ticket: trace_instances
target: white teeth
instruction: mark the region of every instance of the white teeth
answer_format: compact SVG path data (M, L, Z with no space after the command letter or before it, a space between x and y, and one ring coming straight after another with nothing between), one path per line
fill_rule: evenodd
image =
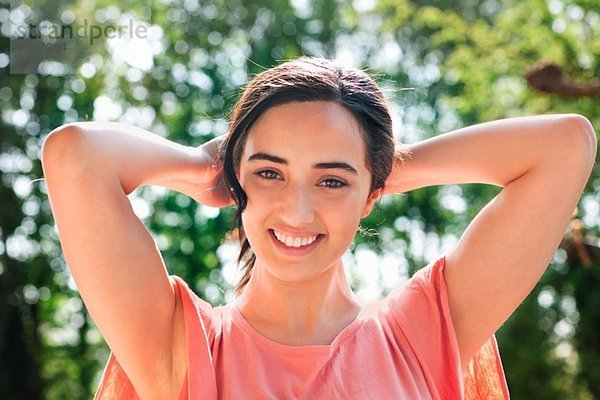
M276 237L279 241L285 244L289 247L299 247L307 245L315 241L318 235L310 237L300 238L294 238L287 236L284 234L275 230L273 230Z
M288 237L285 240L285 244L288 246L293 247L293 244L294 240L292 238Z

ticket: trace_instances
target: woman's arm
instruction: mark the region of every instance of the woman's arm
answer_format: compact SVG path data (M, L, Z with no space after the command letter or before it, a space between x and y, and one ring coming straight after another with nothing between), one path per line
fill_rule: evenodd
M209 157L193 154L186 148L146 131L123 124L91 123L79 123L60 127L48 136L42 148L42 164L51 207L56 224L64 256L83 300L93 319L141 398L150 399L177 398L186 371L185 340L180 302L169 279L163 260L151 235L133 211L127 195L143 184L165 185L184 192L203 191L203 185L195 186L195 179L200 183L210 181L215 172Z
M506 119L475 125L440 135L412 144L402 146L411 152L410 160L403 162L397 161L386 183L384 194L402 193L428 186L470 183L485 183L503 187L522 175L543 158L552 159L568 157L579 157L578 148L556 148L559 144L565 145L568 140L582 141L587 153L595 154L596 141L595 134L588 120L580 115L544 115ZM581 163L585 164L586 157L578 159Z
M218 137L196 148L185 146L129 124L106 122L80 122L61 127L56 131L75 130L86 142L87 148L92 149L85 157L79 154L80 161L88 161L105 174L111 174L117 178L126 194L130 193L140 186L149 185L162 186L190 196L200 203L216 207L222 207L234 204L222 180L222 164L215 162L219 144L223 141L224 136Z
M422 187L434 185L469 183L488 183L503 187L501 193L482 209L466 229L455 248L447 252L445 275L452 318L464 366L490 335L498 329L534 287L549 263L558 246L591 172L597 147L595 133L587 119L578 115L550 115L508 119L473 126L437 136L409 146L413 156L403 164L398 161L386 185L385 193L405 192Z

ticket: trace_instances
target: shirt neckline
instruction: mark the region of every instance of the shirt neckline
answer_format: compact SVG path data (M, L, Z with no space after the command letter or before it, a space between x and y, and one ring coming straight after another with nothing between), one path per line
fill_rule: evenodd
M288 345L276 342L266 337L257 331L245 318L233 303L224 306L230 309L233 321L243 332L255 340L255 342L270 349L285 353L302 354L329 354L345 340L353 334L364 323L363 314L364 308L362 308L356 318L335 337L331 344L325 345L302 345L298 346Z

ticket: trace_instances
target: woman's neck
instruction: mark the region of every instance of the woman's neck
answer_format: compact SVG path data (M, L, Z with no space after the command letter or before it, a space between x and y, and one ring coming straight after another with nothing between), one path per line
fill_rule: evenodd
M341 259L336 264L314 279L301 282L288 282L280 280L259 265L254 266L251 278L241 295L234 301L234 305L251 325L264 336L278 343L292 345L305 345L330 344L337 335L356 318L361 309L347 281Z

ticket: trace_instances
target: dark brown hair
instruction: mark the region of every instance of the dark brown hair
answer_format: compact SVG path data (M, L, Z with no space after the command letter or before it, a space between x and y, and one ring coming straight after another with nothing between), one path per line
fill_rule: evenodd
M395 155L396 142L392 130L392 122L385 96L373 79L366 73L359 70L347 68L333 61L319 58L302 57L294 60L288 61L258 74L248 84L234 108L227 137L223 142L220 151L223 164L225 181L231 191L237 206L233 220L241 245L241 250L238 258L243 274L235 289L236 295L240 295L250 278L256 258L244 233L241 216L247 204L247 196L236 177L244 147L251 126L265 111L272 107L292 102L317 101L333 101L350 111L361 127L367 153L367 168L372 174L370 193L383 187L387 178L391 171ZM395 157L403 158L400 153Z

